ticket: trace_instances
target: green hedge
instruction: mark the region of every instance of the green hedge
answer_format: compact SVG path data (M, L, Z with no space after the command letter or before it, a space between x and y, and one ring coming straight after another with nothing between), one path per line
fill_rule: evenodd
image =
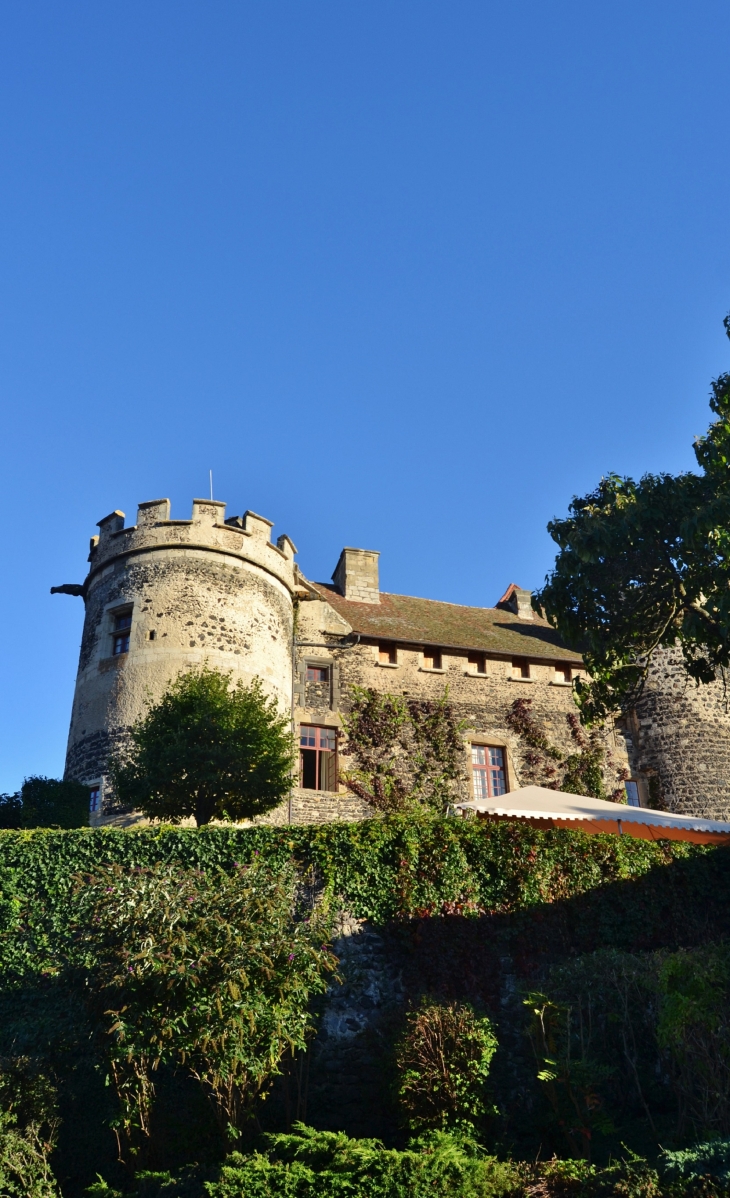
M308 826L182 829L166 827L134 830L0 831L0 883L9 898L13 885L53 906L65 899L75 873L91 871L102 862L135 867L165 861L200 869L229 868L258 854L275 863L293 857L316 867L325 883L342 897L356 916L382 923L402 915L513 911L578 895L607 883L643 877L656 867L707 853L704 849L673 842L653 843L624 838L558 830L543 831L517 824L484 825L471 820L392 817L359 822Z

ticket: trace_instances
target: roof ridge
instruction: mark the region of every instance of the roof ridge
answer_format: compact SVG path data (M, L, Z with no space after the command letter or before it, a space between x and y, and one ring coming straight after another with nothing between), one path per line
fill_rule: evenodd
M381 597L405 598L414 599L420 602L438 604L462 608L475 611L486 611L503 613L495 606L480 606L449 601L393 592L386 592L382 590L379 592ZM338 598L347 602L359 602L355 600L348 600L331 584L319 582L312 582L314 586L323 587L337 595Z

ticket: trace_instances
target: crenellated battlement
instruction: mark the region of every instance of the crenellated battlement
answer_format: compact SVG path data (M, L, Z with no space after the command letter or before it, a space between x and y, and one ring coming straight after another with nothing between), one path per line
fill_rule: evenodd
M279 579L292 594L295 586L294 567L295 546L287 534L282 534L274 544L271 539L272 522L248 510L241 516L225 518L226 504L222 501L193 499L191 520L170 519L170 499L159 499L139 503L136 524L125 527L125 514L117 509L98 522L99 535L91 539L89 558L89 585L116 560L139 554L162 552L211 552L252 563Z

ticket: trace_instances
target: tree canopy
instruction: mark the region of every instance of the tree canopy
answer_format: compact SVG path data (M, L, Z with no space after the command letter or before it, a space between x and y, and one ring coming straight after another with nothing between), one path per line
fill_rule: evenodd
M710 406L717 418L694 444L699 473L645 475L638 481L611 473L588 496L572 500L567 518L552 520L547 529L560 548L553 571L533 600L536 609L542 609L568 645L582 652L591 679L575 684L583 721L590 723L616 711L633 706L641 694L654 653L660 648L679 647L685 672L699 684L714 681L730 666L730 374L722 374L712 383ZM730 338L730 314L723 323Z
M88 826L90 793L89 787L72 780L61 780L38 776L32 776L25 779L20 792L12 794L0 794L0 829L12 829L46 827L69 828Z
M247 687L240 680L233 686L229 675L206 666L181 674L131 729L131 744L126 756L113 759L110 768L111 782L119 800L150 817L176 823L192 815L199 827L213 819L240 820L264 813L278 804L292 784L293 745L288 716L280 716L275 699L267 699L257 678Z

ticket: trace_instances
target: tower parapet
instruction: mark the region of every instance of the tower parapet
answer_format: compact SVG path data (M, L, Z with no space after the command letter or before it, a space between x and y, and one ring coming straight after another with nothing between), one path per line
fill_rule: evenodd
M124 513L116 510L99 522L99 535L91 540L89 572L82 588L86 610L67 753L66 776L102 787L108 758L128 737L130 727L181 671L205 663L228 672L247 683L257 676L283 712L291 704L291 659L296 548L286 535L272 543L270 521L249 511L241 517L225 518L226 505L219 501L194 499L191 520L171 520L169 499L139 504L136 524L126 528Z

